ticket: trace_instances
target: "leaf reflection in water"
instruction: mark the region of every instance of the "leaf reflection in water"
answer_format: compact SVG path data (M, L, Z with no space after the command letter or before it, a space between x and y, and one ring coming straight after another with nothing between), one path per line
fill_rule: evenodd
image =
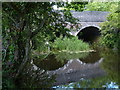
M16 85L17 87L26 88L48 88L52 87L52 83L55 82L55 76L54 75L52 76L53 75L48 75L46 70L44 70L38 67L34 64L32 63L34 62L28 62L24 69L17 79L16 81Z
M83 59L89 55L89 52L76 53L72 53L74 54L59 52L61 53L57 53L56 55L56 59L61 62L64 63L64 59L65 60L77 59L80 58L78 59Z

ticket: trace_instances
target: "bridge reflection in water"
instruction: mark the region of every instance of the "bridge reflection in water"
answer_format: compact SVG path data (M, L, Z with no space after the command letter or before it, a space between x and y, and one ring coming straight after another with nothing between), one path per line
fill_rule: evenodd
M53 85L62 85L72 82L76 82L80 80L81 78L88 79L98 77L104 76L105 75L105 71L100 68L100 63L102 62L103 58L101 58L98 62L90 64L91 63L86 64L88 63L84 63L78 59L74 60L69 60L67 64L66 64L62 67L58 69L53 71L49 71L49 74L56 74L57 78L56 76L56 80L57 82Z
M94 84L96 85L93 87L103 87L100 85L106 85L110 82L116 82L115 86L116 85L119 84L118 78L119 76L118 72L119 70L119 55L111 52L109 51L110 52L105 53L105 57L103 52L102 58L99 52L95 52L91 53L85 57L84 58L78 57L78 56L67 59L64 59L67 57L61 56L63 58L59 60L58 59L56 55L50 55L46 58L38 60L34 60L27 63L23 71L17 80L18 83L15 83L19 86L27 85L30 86L32 82L32 84L33 86L46 88L46 84L47 85L50 87L49 85L57 87L56 86L68 85L71 83L75 83L80 82L80 84L86 82L88 82L82 86L86 88L88 84L91 85L87 87L90 87ZM52 77L56 74L56 78ZM65 56L67 55L63 54L61 55L65 55ZM52 82L56 80L56 82ZM62 59L63 61L63 62L61 61ZM69 58L71 55L70 53L70 55ZM91 81L89 82L86 81ZM77 59L78 58L80 59Z
M80 57L78 54L77 56L73 58L71 57L71 60L70 57L68 61L68 59L63 56L59 56L65 58L62 58L63 62L57 58L58 56L53 54L49 55L46 59L42 60L41 59L38 63L38 60L34 60L33 62L34 64L34 68L36 65L36 69L38 67L42 69L47 70L47 72L50 76L52 75L56 75L56 82L52 84L55 85L62 85L72 82L76 82L80 80L81 78L88 79L104 76L106 74L104 70L102 69L101 69L100 65L103 60L104 59L100 57L99 52L92 52L83 56L86 56L84 57ZM66 55L69 57L71 56L71 54L69 54L70 56ZM81 53L80 54L81 56Z

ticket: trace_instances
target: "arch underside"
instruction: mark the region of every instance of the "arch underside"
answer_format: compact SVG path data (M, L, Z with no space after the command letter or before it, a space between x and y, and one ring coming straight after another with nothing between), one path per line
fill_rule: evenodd
M86 27L80 30L79 31L77 34L78 38L83 40L83 41L91 43L95 42L100 35L100 31L98 30L101 28L93 26L88 26L90 27Z

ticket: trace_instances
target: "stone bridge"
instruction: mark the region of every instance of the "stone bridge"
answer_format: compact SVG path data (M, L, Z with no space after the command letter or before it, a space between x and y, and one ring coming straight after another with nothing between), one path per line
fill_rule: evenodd
M79 21L77 23L78 26L76 27L78 27L77 30L75 26L73 26L73 30L72 28L70 34L74 36L78 36L79 38L80 39L84 39L82 40L88 41L92 40L98 36L100 35L100 30L99 32L100 28L100 23L104 22L105 20L106 22L107 17L110 12L96 11L85 11L81 12L71 11L72 16L78 19ZM70 22L69 24L68 22L67 28L70 28L71 26Z

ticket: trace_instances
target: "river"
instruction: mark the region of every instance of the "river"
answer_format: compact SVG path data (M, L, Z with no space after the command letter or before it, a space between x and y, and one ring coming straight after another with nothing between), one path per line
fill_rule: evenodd
M25 68L24 69L19 77L16 82L16 85L20 87L22 86L26 87L39 88L44 88L48 87L53 88L119 88L120 83L119 78L119 72L120 56L116 51L105 49L98 49L100 50L96 50L96 52L84 53L80 53L72 54L64 53L50 54L52 53L44 55L39 56L42 58L34 58L26 64Z

